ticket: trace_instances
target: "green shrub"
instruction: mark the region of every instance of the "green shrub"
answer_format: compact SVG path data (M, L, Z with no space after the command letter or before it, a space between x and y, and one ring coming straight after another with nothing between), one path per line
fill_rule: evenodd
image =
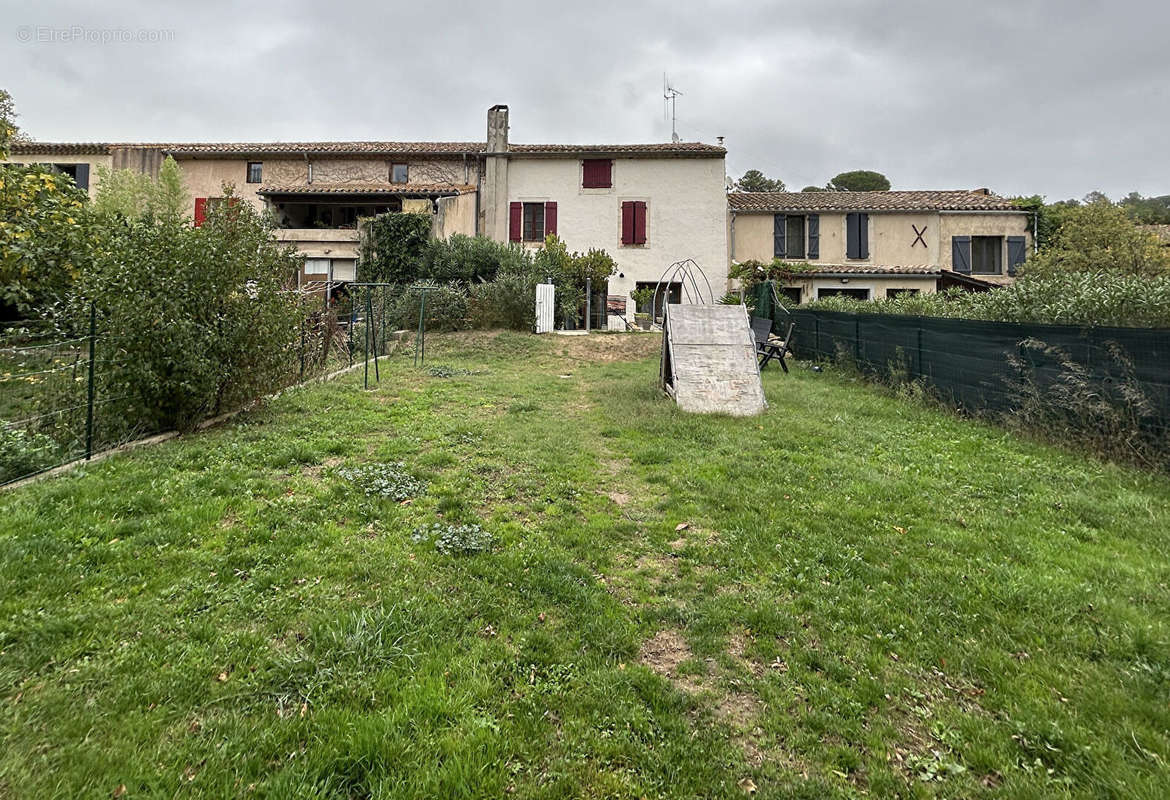
M1006 322L1131 327L1170 327L1170 276L1150 277L1112 273L1080 273L1059 272L1040 276L1025 276L1008 286L981 293L968 293L955 290L931 294L901 295L892 299L869 301L840 297L823 298L808 305L808 309L878 314L896 314L974 319Z
M360 229L360 251L357 274L360 281L406 284L416 281L423 273L424 263L430 240L432 222L430 215L413 213L387 213L364 221Z
M471 327L482 329L495 328L505 328L522 331L533 331L535 324L535 293L538 280L532 273L514 272L499 275L493 282L470 285L468 301L469 321Z
M40 471L56 463L61 458L61 451L57 443L49 436L20 429L9 429L0 422L0 485Z
M292 382L298 375L302 326L310 302L288 288L301 260L290 248L276 243L266 222L249 204L236 201L229 187L227 199L212 210L201 228L192 227L188 221L170 217L128 219L108 214L99 218L92 263L79 280L71 301L61 309L61 325L74 333L88 331L90 304L96 309L99 339L96 372L99 397L118 398L121 421L140 430L189 429L207 417L233 409ZM111 416L103 427L103 437L119 438ZM84 384L75 382L74 391L84 392Z
M531 263L531 255L520 246L513 243L501 243L482 236L471 237L457 233L446 240L432 240L427 247L421 276L437 283L462 282L466 283L492 281L500 273L516 273L526 271Z
M458 285L445 285L426 291L424 311L426 330L431 331L448 331L465 330L468 326L468 301L465 288ZM421 290L406 287L396 293L388 311L388 323L392 328L413 330L418 328Z

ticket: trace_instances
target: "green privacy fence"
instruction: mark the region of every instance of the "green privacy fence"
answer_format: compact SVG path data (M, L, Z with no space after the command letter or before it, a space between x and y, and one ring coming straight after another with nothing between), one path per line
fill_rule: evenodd
M1164 434L1170 425L1170 329L1112 328L994 322L960 319L818 311L797 308L787 312L778 308L772 313L776 328L795 322L794 349L799 358L820 359L851 357L864 370L888 373L895 370L909 379L922 379L947 400L967 411L1012 411L1019 407L1025 393L1068 390L1072 383L1098 395L1098 399L1130 406L1144 428Z

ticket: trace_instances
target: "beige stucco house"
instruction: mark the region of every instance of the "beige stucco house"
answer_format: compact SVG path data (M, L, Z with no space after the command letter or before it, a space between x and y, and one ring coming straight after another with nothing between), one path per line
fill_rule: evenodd
M236 196L275 216L278 239L295 245L306 257L302 280L355 280L358 249L358 219L385 212L430 213L434 235L477 234L539 248L547 234L557 233L571 250L606 249L619 266L607 289L611 298L625 298L639 285L653 285L671 263L690 257L702 265L717 293L726 286L727 252L725 150L722 146L685 142L605 145L511 144L508 106L489 108L485 141L88 144L20 143L13 146L12 162L54 164L65 171L78 168L92 195L96 187L90 176L98 165L134 169L155 177L165 156L173 156L182 168L185 187L193 198L192 217L197 225L230 183Z
M775 258L810 264L810 270L784 286L789 299L799 303L831 295L844 295L878 300L904 291L928 293L950 286L984 288L1009 282L1032 248L1029 213L1016 209L1011 201L984 190L934 191L731 193L728 197L729 256L732 264L754 259L767 264Z

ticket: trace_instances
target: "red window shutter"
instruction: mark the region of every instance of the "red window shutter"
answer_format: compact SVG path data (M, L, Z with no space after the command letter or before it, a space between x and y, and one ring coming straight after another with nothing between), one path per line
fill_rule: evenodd
M645 202L634 202L634 244L645 244L647 238L646 233L647 222L646 217L647 210Z
M635 203L628 201L622 202L622 223L621 244L626 245L634 244L634 220L635 216L634 209Z
M510 202L509 227L509 241L518 242L522 241L523 213L523 208L522 203L518 202Z
M557 202L545 202L545 236L557 234Z
M585 159L583 163L583 188L610 188L612 184L612 161L604 159Z
M206 216L206 206L207 198L203 197L197 197L194 201L194 226L199 227L205 222Z

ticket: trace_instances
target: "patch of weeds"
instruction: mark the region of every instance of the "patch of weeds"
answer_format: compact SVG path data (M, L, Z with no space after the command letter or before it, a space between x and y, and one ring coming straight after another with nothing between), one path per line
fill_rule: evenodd
M416 529L412 535L412 540L417 543L433 541L436 550L446 555L465 555L488 551L495 545L495 537L477 524L454 525L435 523L429 526Z
M367 496L379 496L399 501L403 501L424 494L427 489L427 483L407 473L403 462L390 462L340 469L337 474L343 479L359 486Z
M965 773L966 768L955 760L949 755L933 748L926 754L911 753L906 757L905 766L909 772L923 782L930 782L939 781Z
M449 378L459 376L469 376L482 374L478 371L444 365L436 365L428 368L427 373L430 377L441 378Z

